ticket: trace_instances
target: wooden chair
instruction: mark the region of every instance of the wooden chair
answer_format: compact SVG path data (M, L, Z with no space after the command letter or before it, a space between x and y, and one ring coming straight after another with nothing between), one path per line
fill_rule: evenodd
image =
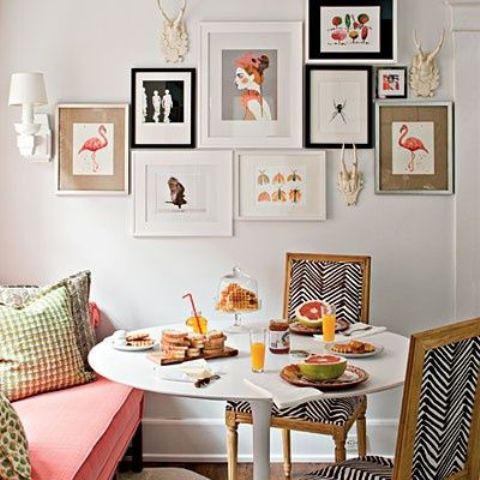
M434 330L412 335L410 345L409 359L398 434L395 461L381 457L368 457L350 460L339 465L332 465L307 476L304 480L340 479L345 480L409 480L478 480L480 476L480 317L473 320L452 324Z
M370 264L370 257L288 253L286 260L283 318L295 319L295 309L306 300L321 299L335 305L338 318L344 319L351 323L360 321L368 323L369 311ZM271 427L282 429L284 462L284 473L288 479L291 475L291 430L330 435L335 443L335 462L343 462L346 457L345 445L348 432L356 421L357 426L358 446L358 455L366 455L366 416L367 400L364 395L350 398L312 401L293 408L280 409L273 405ZM252 424L252 415L250 403L243 402L228 402L226 410L227 442L228 450L229 480L237 480L237 464L238 424Z

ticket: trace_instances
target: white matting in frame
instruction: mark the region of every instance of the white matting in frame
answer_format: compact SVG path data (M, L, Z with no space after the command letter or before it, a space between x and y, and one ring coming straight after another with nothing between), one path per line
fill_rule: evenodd
M202 82L200 100L200 147L274 148L300 148L302 144L302 70L303 66L302 43L302 24L297 22L246 23L202 23L200 27L201 41L200 72Z
M233 155L231 151L154 151L137 151L133 153L134 175L134 236L143 237L176 236L192 236L217 237L233 235Z
M321 221L326 220L326 169L325 152L291 151L286 150L274 151L236 151L236 216L238 220L261 221Z

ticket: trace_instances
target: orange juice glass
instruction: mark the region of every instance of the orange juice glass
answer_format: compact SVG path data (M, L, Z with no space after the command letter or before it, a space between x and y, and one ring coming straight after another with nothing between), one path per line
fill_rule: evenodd
M265 363L266 339L266 329L261 329L257 330L250 330L250 341L251 363L252 371L256 373L261 373L264 371Z
M194 333L201 334L206 334L208 330L208 320L200 314L202 313L200 311L197 318L194 314L186 320L186 325L191 328L192 328Z
M322 320L323 342L331 342L335 341L336 319L336 314L334 309L332 307L332 311L326 313L322 316Z

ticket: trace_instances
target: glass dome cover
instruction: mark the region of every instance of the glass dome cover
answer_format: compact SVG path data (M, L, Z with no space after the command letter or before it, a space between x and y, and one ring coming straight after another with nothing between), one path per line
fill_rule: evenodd
M235 266L231 273L224 275L220 280L216 302L216 310L225 313L245 313L257 311L259 309L258 290L258 285L256 280L242 271L239 267Z

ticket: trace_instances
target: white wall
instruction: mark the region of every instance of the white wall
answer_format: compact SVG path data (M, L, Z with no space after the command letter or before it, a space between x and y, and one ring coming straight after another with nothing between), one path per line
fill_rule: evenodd
M10 72L26 70L45 72L50 103L48 111L52 113L57 102L93 102L130 101L130 68L163 66L158 46L159 19L154 0L41 0L0 0L0 283L44 283L80 269L89 268L93 271L93 296L114 326L131 329L183 320L187 312L181 296L187 289L194 293L204 313L213 319L213 298L219 276L236 263L258 278L264 305L261 317L266 319L280 315L281 307L284 255L288 251L370 254L373 258L372 321L405 334L452 320L454 303L454 197L395 197L374 195L373 151L361 151L360 159L367 183L357 208L347 208L334 185L339 152L328 152L328 221L324 223L236 223L233 239L134 239L131 235L131 198L61 198L54 196L54 165L31 165L18 155L12 126L20 111L6 107ZM223 458L222 406L150 396L147 408L146 452L152 458ZM193 49L185 64L195 66L198 47L196 27L199 20L230 20L261 21L304 20L303 0L189 0L188 17ZM434 46L447 19L444 4L436 0L400 0L399 25L400 64L407 64L412 51L411 32L416 27L426 46ZM399 392L372 396L369 412L372 451L392 454L399 400ZM331 444L300 435L294 449L298 459L321 458L332 453ZM438 99L452 99L452 48L450 35L440 58L443 80ZM181 429L188 428L191 445L172 441ZM241 445L242 459L252 453L246 430ZM274 455L279 455L279 444L274 440Z

